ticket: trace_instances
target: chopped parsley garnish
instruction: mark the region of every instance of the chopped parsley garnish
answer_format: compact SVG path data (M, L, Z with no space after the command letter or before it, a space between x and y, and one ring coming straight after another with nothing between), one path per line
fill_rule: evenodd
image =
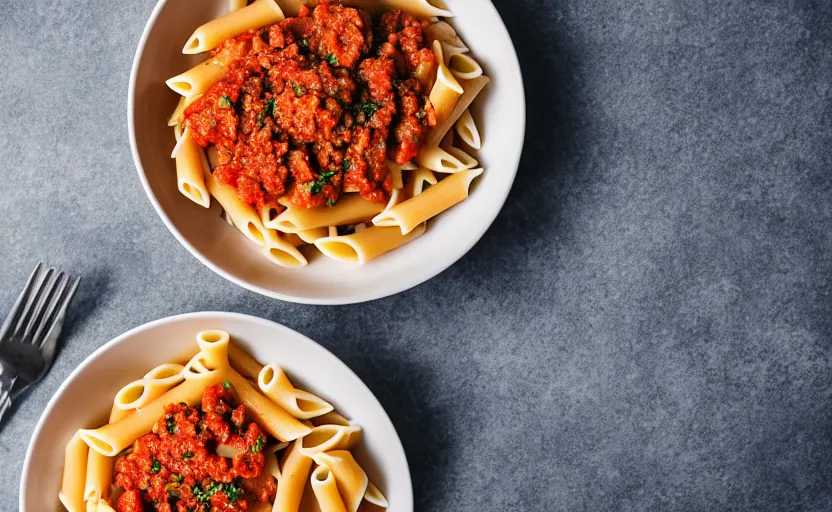
M256 442L250 449L251 452L258 452L262 451L264 443L265 443L265 439L262 435L258 437Z
M352 165L350 161L345 159L342 163L342 168L344 171L345 172L349 170L351 166Z
M336 201L331 198L327 198L326 201L326 205L327 207L331 207L335 205L336 203Z
M193 495L198 501L205 502L209 502L214 495L218 493L225 493L229 502L234 502L239 501L242 497L243 492L238 486L233 483L229 483L213 482L203 489L199 485L195 485L192 490Z
M365 102L359 103L353 106L356 112L363 112L367 116L372 116L380 106L379 104L371 100Z
M218 106L221 108L229 108L233 105L229 97L225 95L222 95L218 101Z
M187 451L183 453L182 454L182 458L183 460L187 460L193 458L195 454L191 451Z
M228 380L224 380L222 383L222 387L227 390L229 390L231 389L231 385L229 381Z
M331 178L336 174L335 170L321 172L317 180L309 184L311 194L319 194L324 186L330 183Z
M268 115L273 116L274 114L275 103L275 99L271 98L266 104L265 109L265 113Z
M305 88L293 82L290 82L291 87L294 89L295 94L299 97L305 94L306 90Z
M154 460L151 466L151 471L155 474L159 473L160 472L162 468L161 464L158 460Z
M421 121L421 120L425 119L426 115L426 112L423 110L419 110L415 115L415 117Z
M175 421L173 416L169 414L168 413L165 417L166 423L166 429L169 434L175 434L176 432L176 428Z
M336 56L330 53L326 56L326 60L329 65L334 66L338 66L339 62Z
M309 43L308 39L305 38L300 40L297 43L300 48L307 48L309 47Z

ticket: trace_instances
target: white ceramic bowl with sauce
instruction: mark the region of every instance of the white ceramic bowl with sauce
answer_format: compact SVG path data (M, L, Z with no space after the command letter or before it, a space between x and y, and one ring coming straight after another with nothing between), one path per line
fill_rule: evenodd
M126 384L141 377L156 365L180 358L195 347L196 332L208 329L224 329L259 362L274 362L281 366L297 386L317 394L334 405L336 409L363 428L363 439L354 451L356 458L389 501L391 511L413 512L412 482L402 444L388 416L370 390L343 362L315 342L288 328L270 321L242 314L205 312L169 317L137 327L108 342L85 360L60 387L47 406L36 427L27 452L20 485L19 507L22 512L40 512L63 509L58 500L66 444L79 428L93 428L105 424L116 393Z
M359 266L337 262L317 253L306 267L295 269L280 268L262 257L257 248L220 217L217 204L207 210L189 201L177 190L174 161L170 157L174 142L173 133L166 123L179 97L165 86L165 80L182 72L200 60L180 54L182 47L196 27L227 12L228 0L160 0L147 23L136 53L130 80L128 100L128 128L135 164L148 197L169 230L196 258L221 276L252 291L287 301L317 304L346 304L376 299L403 291L432 278L464 256L484 234L499 212L508 195L518 168L525 132L525 99L519 62L507 30L490 0L446 0L447 6L456 16L450 21L492 81L471 108L483 138L483 148L476 154L485 173L474 182L469 199L429 221L426 234L398 249Z

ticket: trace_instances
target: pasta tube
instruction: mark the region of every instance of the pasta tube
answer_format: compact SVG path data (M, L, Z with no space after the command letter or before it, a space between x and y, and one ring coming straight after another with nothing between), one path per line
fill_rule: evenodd
M280 478L274 503L273 512L298 512L303 494L312 464L312 460L300 453L300 440L296 440L288 447L281 460Z
M228 349L228 353L231 366L242 375L249 379L257 381L263 366L261 365L252 357L235 343L230 343Z
M372 14L376 14L397 8L401 9L417 17L427 19L437 17L453 17L453 13L447 9L441 0L344 0L343 4L361 8Z
M301 423L290 414L263 395L238 373L232 369L228 373L228 379L240 403L246 406L254 419L271 435L281 441L291 441L308 434L312 429Z
M289 233L296 233L300 231L327 226L336 226L355 223L370 219L375 215L383 211L384 206L377 203L367 201L356 194L347 194L340 199L337 204L331 207L306 208L291 206L277 217L278 230Z
M224 42L249 30L271 25L285 19L283 13L274 0L256 0L254 3L224 16L211 21L197 28L183 48L183 54L198 54L212 49Z
M429 132L425 140L425 146L437 146L451 128L462 115L464 111L468 109L474 100L488 83L490 81L487 76L483 75L470 80L456 80L463 89L462 94L451 113L442 122L438 122Z
M189 129L184 130L174 150L174 156L176 163L177 180L179 191L195 203L207 209L210 205L210 196L204 180L204 174L208 171L204 169L206 165L204 153L201 148L190 135Z
M467 158L461 159L459 154L455 153L451 153L437 146L422 148L416 158L417 163L421 166L436 172L447 173L457 173L472 167L478 163L474 159L465 155Z
M472 169L453 174L432 186L418 196L412 198L381 214L373 219L375 225L398 226L403 234L408 234L424 222L467 198L470 183L484 171L481 169Z
M132 382L123 387L116 395L113 405L120 410L127 411L141 408L148 403L153 401L174 386L184 381L183 365L168 363L156 367L145 375L143 379Z
M274 230L266 230L265 245L263 252L267 259L280 266L290 268L296 268L305 266L308 262L304 255L294 245L282 237Z
M166 85L175 92L186 98L192 98L202 94L226 75L228 65L232 59L231 53L223 52L201 63L186 71L167 80Z
M479 131L469 109L466 109L455 124L456 131L462 141L475 150L481 149L482 142Z
M347 450L352 448L361 440L362 434L362 429L356 425L346 425L323 425L313 428L309 434L301 439L300 452L309 457L317 453L335 450Z
M349 512L356 512L366 492L368 485L368 477L349 451L343 450L333 450L335 451L317 453L312 456L313 460L318 464L327 468L334 475L338 490Z
M321 238L315 242L315 246L325 255L336 260L350 263L363 264L376 257L399 247L425 233L426 226L422 224L405 234L397 227L385 227L377 225L349 235ZM398 205L408 203L406 201ZM390 209L394 209L399 205Z
M319 505L321 512L346 512L347 510L345 505L339 494L334 476L330 470L324 466L318 466L312 474L311 481L311 486Z
M238 197L236 187L218 182L206 168L205 173L205 182L210 193L221 205L236 227L248 238L261 247L266 245L267 230L261 221L259 215L251 205L242 202Z
M372 482L368 482L367 489L364 496L364 500L368 502L381 508L388 508L389 506L388 502L383 494Z
M272 363L263 367L258 377L258 384L261 391L267 396L296 418L307 419L322 415L333 410L332 405L311 393L296 389L280 367Z
M89 449L82 439L79 431L72 437L65 450L65 461L63 470L62 485L59 494L59 499L66 509L70 512L82 512L86 509L84 499L86 467Z

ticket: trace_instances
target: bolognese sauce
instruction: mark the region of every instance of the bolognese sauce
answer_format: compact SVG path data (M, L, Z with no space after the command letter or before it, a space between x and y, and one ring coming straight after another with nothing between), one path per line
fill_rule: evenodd
M245 511L255 503L273 501L276 491L276 484L272 476L263 472L265 461L263 452L266 436L255 423L248 419L245 406L234 404L230 383L226 382L204 390L200 409L184 404L168 404L165 413L153 427L152 433L142 436L133 444L132 451L118 459L115 466L115 483L125 490L116 501L117 512L142 512L146 510L174 512ZM216 453L219 445L225 445L234 458L229 459Z
M326 0L311 10L303 6L298 17L289 18L269 27L251 31L230 40L214 50L214 54L226 51L233 56L226 76L186 109L181 120L201 147L216 146L219 163L212 173L217 180L236 187L240 200L255 206L266 204L275 205L278 198L285 197L293 204L304 207L333 206L344 192L358 192L367 201L386 202L391 192L391 178L386 163L387 158L403 165L416 156L425 130L437 123L428 95L427 77L436 65L433 53L427 46L423 22L398 9L385 13L374 23L366 12Z

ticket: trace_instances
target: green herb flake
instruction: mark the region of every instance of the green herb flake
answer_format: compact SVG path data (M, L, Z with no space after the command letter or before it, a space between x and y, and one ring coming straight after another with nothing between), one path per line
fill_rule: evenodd
M357 112L363 112L367 116L371 116L377 111L380 106L379 104L371 100L365 102L359 103L354 106L354 110Z
M348 171L352 165L350 161L345 159L342 163L342 168L344 172Z
M267 115L274 116L275 103L275 99L271 98L266 104L265 108L265 112Z
M195 454L191 451L187 451L182 454L182 458L183 460L187 460L193 458Z
M311 194L317 194L321 192L322 188L321 184L317 181L316 181L309 183L309 186Z
M300 48L309 48L309 43L308 39L305 38L300 40L297 43Z
M174 417L169 414L165 416L166 424L166 429L169 434L175 434L176 432L176 427Z
M422 110L419 110L415 115L416 118L421 121L422 120L424 120L426 116L426 112Z
M301 85L291 82L290 84L294 91L297 97L298 96L299 97L305 94L306 90L303 86L299 86Z
M258 436L256 443L250 448L250 451L255 453L258 452L262 451L265 442L265 438L261 435L262 436Z
M232 103L229 97L225 95L224 95L219 98L218 102L218 106L221 108L231 108L232 104Z
M231 389L231 385L229 381L228 380L224 380L222 383L222 387L227 390L229 390Z
M330 53L326 56L326 59L327 63L331 66L338 66L339 62L336 56Z
M151 466L151 470L154 474L158 474L160 472L162 468L161 464L158 460L154 460Z
M176 474L175 474L171 476L171 480L176 483L180 483L184 481L184 476Z
M327 198L326 201L326 206L329 207L333 207L336 203L336 201L330 198Z

